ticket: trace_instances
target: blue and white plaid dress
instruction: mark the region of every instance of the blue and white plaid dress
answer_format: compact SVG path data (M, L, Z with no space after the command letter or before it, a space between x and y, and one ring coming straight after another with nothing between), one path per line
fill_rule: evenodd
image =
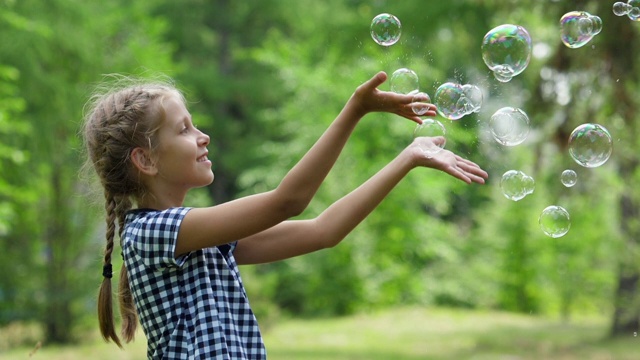
M266 359L266 352L256 318L251 310L233 254L236 243L194 251L175 259L174 254L179 226L190 208L172 208L162 211L143 209L133 210L127 213L123 241L123 254L138 315L148 341L148 359Z

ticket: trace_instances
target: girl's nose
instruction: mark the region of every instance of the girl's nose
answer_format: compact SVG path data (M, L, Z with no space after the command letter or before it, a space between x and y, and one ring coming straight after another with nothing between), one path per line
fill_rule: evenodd
M202 132L201 133L198 140L199 140L199 144L202 146L207 146L210 142L210 137L206 134Z

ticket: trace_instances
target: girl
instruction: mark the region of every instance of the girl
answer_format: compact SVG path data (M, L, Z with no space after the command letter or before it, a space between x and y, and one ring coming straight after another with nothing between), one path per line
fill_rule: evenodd
M377 88L388 76L382 71L357 88L333 123L302 158L286 175L275 189L207 208L185 208L183 202L189 189L210 185L214 178L207 149L211 138L195 128L180 91L166 84L146 84L127 87L95 97L85 123L84 136L90 162L99 176L104 190L107 228L102 281L98 302L100 329L104 339L122 345L114 330L111 285L112 270L111 261L117 220L124 264L121 269L119 295L123 337L126 342L132 341L138 317L148 340L148 359L265 359L266 353L256 319L249 305L237 265L272 262L335 246L361 222L412 168L429 167L443 171L467 183L483 183L488 174L474 163L445 150L432 157L425 156L420 148L444 144L445 138L417 138L378 173L352 192L333 204L313 220L287 220L305 209L330 170L359 120L369 112L390 112L420 123L411 106L413 96L382 91ZM427 116L435 116L435 105L428 104Z

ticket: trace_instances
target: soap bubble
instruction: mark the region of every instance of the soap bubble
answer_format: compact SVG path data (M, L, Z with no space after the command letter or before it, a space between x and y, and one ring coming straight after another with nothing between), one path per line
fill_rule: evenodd
M413 71L409 69L405 68L400 68L393 73L391 77L390 82L391 91L402 94L408 94L417 93L419 90L419 80L417 74Z
M603 24L601 18L597 16L593 15L591 18L591 19L593 26L592 31L592 35L594 36L598 34L602 31Z
M484 37L481 48L484 62L494 74L495 78L499 81L506 82L526 69L530 60L532 49L532 43L531 38L527 30L520 26L508 24L503 24L489 31Z
M640 21L640 0L629 0L627 4L631 7L628 12L627 15L631 20L636 21Z
M508 199L515 201L519 201L528 195L534 192L535 187L535 183L534 179L523 172L515 170L509 170L502 175L500 186L504 196Z
M571 224L569 213L561 206L552 205L545 208L542 212L539 218L539 224L543 232L547 235L553 238L558 238L564 236L569 231Z
M483 95L482 91L478 86L470 84L466 84L462 86L463 96L460 98L461 104L467 114L479 112L481 108L483 101Z
M464 95L462 87L459 84L451 82L446 82L439 86L436 91L434 97L435 105L437 106L437 110L440 115L451 120L457 120L463 117L466 113L466 111L460 100Z
M376 43L383 46L390 46L396 43L400 39L401 33L401 22L396 16L386 13L382 13L373 18L370 28L371 36Z
M612 139L607 129L598 124L587 123L576 127L571 134L568 142L570 155L579 165L590 168L601 166L608 160L612 152Z
M632 6L624 2L617 2L613 4L613 13L617 16L622 16L627 15L630 11L632 7Z
M483 100L482 90L475 85L469 84L462 85L452 82L446 82L439 86L434 95L434 102L440 115L451 120L458 120L464 116L475 112L479 112L481 108Z
M560 18L561 38L562 42L569 48L578 48L583 46L587 43L597 34L602 30L602 20L597 16L592 15L587 12L581 11L573 11L567 13Z
M413 135L414 139L418 137L430 137L445 136L446 130L444 126L438 121L434 119L429 118L423 119L423 123L418 125L415 129ZM426 147L421 147L421 149L428 157L432 157L443 149L445 145L444 143L440 144L431 144Z
M491 117L489 123L490 130L492 135L497 142L506 146L515 146L520 144L526 140L530 130L530 122L526 113L522 110L518 108L508 107L503 107L495 112Z
M561 180L562 184L566 187L571 187L575 185L577 181L577 175L575 171L570 169L567 169L562 172L561 176Z
M414 96L412 100L412 104L411 106L414 113L419 116L423 115L428 112L429 108L429 104L431 101L429 95L423 92L417 92Z

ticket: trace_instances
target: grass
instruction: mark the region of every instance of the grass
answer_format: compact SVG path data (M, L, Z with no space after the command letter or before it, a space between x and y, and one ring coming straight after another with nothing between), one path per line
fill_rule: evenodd
M424 308L404 308L341 318L308 320L302 319L283 320L265 332L264 337L270 359L275 360L341 360L412 360L423 359L446 360L462 359L477 360L533 360L546 359L569 360L640 360L640 338L631 334L623 339L605 340L608 326L607 318L588 318L576 320L566 324L553 320L537 317L506 313ZM120 351L113 345L97 340L75 346L59 347L45 345L35 351L35 346L15 349L0 353L0 359L46 359L50 360L109 359L144 359L146 350L143 336L139 336L139 340Z

